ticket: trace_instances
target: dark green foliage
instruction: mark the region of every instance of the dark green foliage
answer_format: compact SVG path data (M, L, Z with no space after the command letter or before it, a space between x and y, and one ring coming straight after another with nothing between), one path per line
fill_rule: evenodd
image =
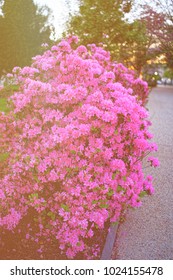
M85 0L81 1L79 14L72 17L71 18L68 25L68 32L69 34L73 33L79 37L81 41L81 43L85 45L89 43L93 43L98 44L102 42L112 54L115 58L119 58L120 54L121 47L125 40L127 25L123 19L124 15L122 8L122 3L125 1L119 1L111 0L107 1L103 0Z
M7 106L7 102L6 98L0 98L0 112L6 112L6 114L9 110L9 108Z
M154 39L151 34L148 33L144 22L142 22L139 18L128 25L126 36L126 40L123 45L122 52L122 58L125 63L128 67L133 67L138 75L138 76L141 74L142 68L146 65L147 61L155 57L156 55L156 51L151 48L152 44L155 42Z
M148 55L148 50L150 46L151 41L147 34L145 26L140 20L136 20L132 23L125 20L125 15L130 12L133 2L134 1L122 0L111 0L107 1L101 0L84 0L80 2L80 8L79 13L71 17L68 24L68 29L67 33L76 35L80 38L80 42L85 45L89 43L93 43L98 44L102 42L105 48L110 52L113 59L124 64L129 67L133 67L139 75L143 66L149 58Z
M40 9L34 4L33 0L5 0L2 6L2 12L3 14L0 18L0 31L1 35L0 42L0 75L6 72L10 72L14 66L20 66L22 67L30 64L31 58L37 54L41 52L41 44L45 42L49 43L50 39L49 40L51 29L50 31L50 26L47 25L47 22L50 12L46 7Z

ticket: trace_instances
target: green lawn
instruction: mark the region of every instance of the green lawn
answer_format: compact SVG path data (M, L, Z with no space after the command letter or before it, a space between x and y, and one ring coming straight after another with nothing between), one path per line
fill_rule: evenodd
M0 111L3 112L8 113L9 112L9 108L7 106L7 99L5 98L0 98ZM1 153L0 156L0 162L2 162L6 160L8 158L9 154L7 153Z
M9 111L9 109L7 105L7 99L5 98L0 98L0 111L3 112L8 113Z
M8 158L9 154L7 153L4 153L0 154L0 162L2 162L6 160Z

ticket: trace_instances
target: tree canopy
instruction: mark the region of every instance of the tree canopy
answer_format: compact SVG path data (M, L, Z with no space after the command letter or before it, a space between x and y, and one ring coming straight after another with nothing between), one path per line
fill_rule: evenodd
M38 8L36 4L34 4L33 0L5 0L3 3L1 0L2 10L2 15L0 18L0 31L1 35L0 44L0 76L3 72L7 72L11 71L14 66L21 66L29 65L31 61L31 58L40 52L42 43L50 41L50 37L51 29L48 20L50 13L49 9L46 7Z
M173 69L173 0L169 0L165 1L156 0L156 7L146 6L143 7L144 11L142 16L144 21L145 21L146 27L149 33L155 36L160 53L164 55L167 64L170 69Z
M130 67L133 67L139 75L141 72L142 67L151 56L149 49L152 43L152 38L148 35L147 30L145 24L138 19L130 22L126 19L126 15L130 12L134 1L122 0L109 0L111 1L97 0L92 1L90 0L82 0L80 3L79 13L72 16L71 17L68 23L67 33L72 33L76 35L80 38L81 43L85 45L89 43L94 43L98 44L102 42L105 48L110 51L113 59L117 61L121 62Z
M139 76L142 71L142 68L151 60L162 54L165 56L165 60L169 68L173 69L173 0L165 0L167 1L156 0L154 3L146 5L145 0L141 3L134 0L111 0L107 1L101 0L79 0L79 12L69 18L66 35L72 33L80 38L80 42L85 45L89 43L94 43L98 44L102 42L105 48L110 51L112 58L117 61L124 63L127 67L133 67ZM137 15L133 18L132 10L138 11ZM131 16L127 18L128 12Z
M127 27L125 22L123 19L124 15L123 10L123 5L122 7L124 1L112 0L108 1L100 0L81 0L80 3L79 13L71 17L68 24L68 28L67 33L73 33L80 38L81 43L85 45L89 43L93 43L98 44L102 42L107 45L109 49L116 58L119 52L120 47L125 40L126 33Z

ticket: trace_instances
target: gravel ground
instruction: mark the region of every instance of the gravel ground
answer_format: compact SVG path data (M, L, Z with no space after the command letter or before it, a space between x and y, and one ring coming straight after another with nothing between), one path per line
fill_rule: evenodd
M135 210L130 210L127 212L125 222L121 223L119 226L117 235L113 250L112 259L140 260L173 260L173 87L166 87L160 86L151 91L149 102L147 106L150 112L150 118L152 122L152 126L149 130L155 135L154 140L158 145L158 151L156 156L159 158L160 164L159 168L146 169L146 174L151 174L155 178L154 183L155 191L154 195L143 198L143 206Z

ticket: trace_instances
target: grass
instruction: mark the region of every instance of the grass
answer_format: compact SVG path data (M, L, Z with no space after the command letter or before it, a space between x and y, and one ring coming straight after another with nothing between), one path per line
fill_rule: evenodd
M7 99L5 98L0 98L0 111L6 113L8 113L10 110L7 105Z
M0 154L0 162L2 162L6 160L8 158L9 154L7 153L4 153Z
M0 111L6 113L8 113L10 111L7 105L7 98L0 98ZM9 154L7 153L0 153L0 162L3 162L8 158Z

